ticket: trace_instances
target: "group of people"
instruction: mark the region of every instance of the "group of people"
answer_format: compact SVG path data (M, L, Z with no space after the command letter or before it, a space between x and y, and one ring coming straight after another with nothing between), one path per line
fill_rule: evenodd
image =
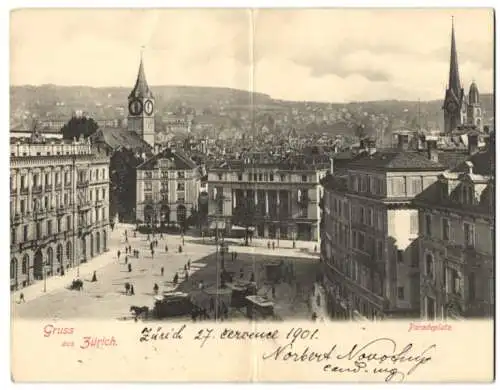
M183 268L184 274L184 280L186 280L186 282L189 278L189 274L191 265L191 261L190 258L186 264L185 264ZM175 287L178 284L179 280L179 276L178 272L176 272L173 278L173 283ZM163 266L162 268L162 277L163 275Z

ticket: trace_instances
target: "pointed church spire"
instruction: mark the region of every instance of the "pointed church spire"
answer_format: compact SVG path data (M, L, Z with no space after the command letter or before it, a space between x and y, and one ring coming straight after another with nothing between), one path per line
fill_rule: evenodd
M129 98L135 97L136 98L152 98L152 93L147 83L144 69L143 60L143 50L141 50L141 56L139 69L137 79L134 87L132 91L129 96Z
M449 81L448 88L453 91L456 97L460 99L461 87L459 74L458 63L458 58L456 48L454 26L454 21L452 16L451 46L450 59Z

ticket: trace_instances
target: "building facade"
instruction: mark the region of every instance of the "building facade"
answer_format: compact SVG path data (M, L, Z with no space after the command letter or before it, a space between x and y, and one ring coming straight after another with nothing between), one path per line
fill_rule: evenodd
M407 135L401 134L398 149L386 150L377 150L373 141L347 164L343 174L328 176L324 182L324 227L322 236L321 249L324 271L323 287L325 294L324 299L328 314L335 319L380 319L388 317L419 317L419 267L418 248L414 241L418 238L418 210L411 202L416 195L436 181L445 168L438 162L434 160L432 150L427 155L408 149Z
M322 196L322 188L320 181L327 173L330 164L311 163L307 164L299 164L292 161L272 162L256 162L249 159L226 161L208 170L209 218L209 223L225 229L226 233L230 233L238 207L249 204L252 209L252 222L254 230L254 236L273 239L283 239L319 241L320 233L320 200Z
M11 216L11 264L10 269L11 291L24 287L36 281L55 275L61 275L68 269L90 260L95 256L107 250L109 234L109 156L88 142L42 141L21 141L11 140L10 212Z
M455 169L445 171L434 185L414 200L419 210L419 243L421 286L421 317L429 320L474 317L478 318L493 317L494 313L494 244L495 238L494 197L494 142L488 142L484 150L472 150L469 158Z
M136 189L137 193L136 216L137 221L148 224L163 225L174 223L184 227L187 220L198 207L198 200L200 192L201 178L199 167L183 152L170 149L164 149L137 167L137 182Z

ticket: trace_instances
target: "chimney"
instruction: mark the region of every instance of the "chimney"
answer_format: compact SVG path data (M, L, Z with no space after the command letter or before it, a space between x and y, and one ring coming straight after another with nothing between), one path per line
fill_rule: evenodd
M330 174L333 175L334 173L334 160L331 156L330 158Z
M478 136L479 135L470 133L469 135L468 133L468 151L469 155L475 154L478 150Z
M408 150L409 144L409 138L408 134L398 134L398 148L401 150Z
M373 139L369 139L367 142L367 148L369 155L372 155L376 153L376 141Z
M438 162L439 158L438 159L437 139L437 137L427 136L425 139L427 146L427 155L428 159L434 162Z

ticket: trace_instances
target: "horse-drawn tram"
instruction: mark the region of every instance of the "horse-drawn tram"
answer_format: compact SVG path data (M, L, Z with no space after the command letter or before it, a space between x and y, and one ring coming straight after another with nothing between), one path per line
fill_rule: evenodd
M155 317L159 319L168 317L172 317L189 315L192 311L193 307L189 294L181 292L166 292L161 295L155 296L154 311Z
M234 283L226 283L226 287L231 288L231 306L237 308L246 307L247 303L246 297L248 296L255 295L257 292L256 283L254 282L238 281Z
M265 319L274 316L274 303L270 300L265 297L254 295L246 297L247 305L247 317L251 319Z

